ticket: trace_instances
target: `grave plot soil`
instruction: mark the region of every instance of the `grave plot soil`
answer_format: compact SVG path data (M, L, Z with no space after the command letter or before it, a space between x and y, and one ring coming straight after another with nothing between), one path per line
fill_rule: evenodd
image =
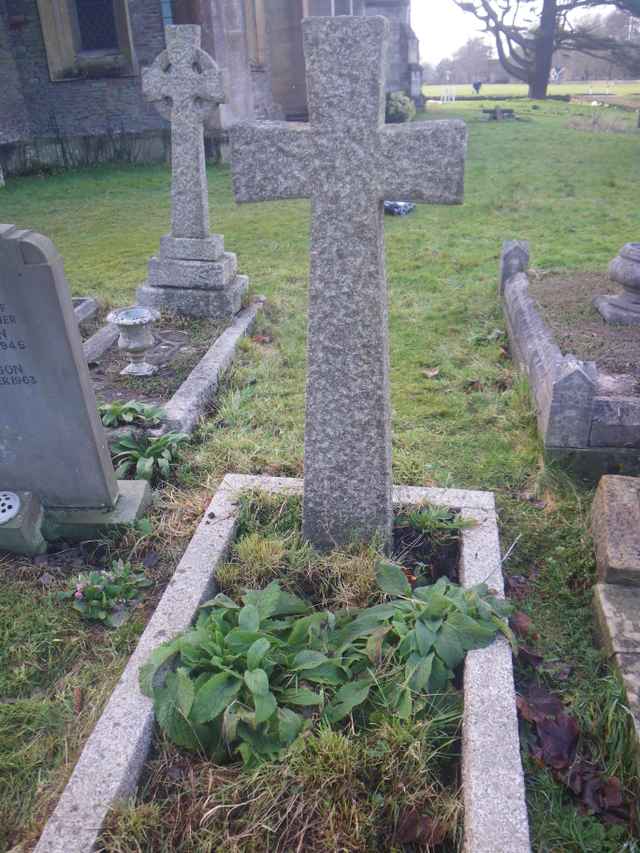
M154 376L144 378L119 375L129 362L127 356L118 349L117 343L108 350L97 364L89 367L98 403L118 401L135 400L153 404L161 404L169 400L224 329L224 325L204 320L190 320L164 316L154 327L154 346L147 354L147 361L158 366L159 370Z
M572 353L582 360L594 360L604 372L612 374L631 374L640 381L640 327L614 325L606 324L591 303L593 296L622 292L609 279L606 273L581 272L572 275L552 273L531 276L530 292L541 311L543 317L551 329L558 345L563 353Z
M100 853L133 853L140 850L217 851L264 853L278 853L347 850L357 853L382 853L391 849L403 853L435 849L442 853L460 851L463 812L459 780L462 697L457 683L452 688L432 697L425 713L404 721L380 712L367 726L310 729L303 740L279 762L266 762L251 770L235 763L222 765L194 752L188 752L159 737L136 801L112 810L97 848ZM319 555L301 537L301 499L250 493L242 497L238 530L229 561L217 570L218 589L237 600L248 589L263 588L273 580L322 609L368 606L383 600L374 575L381 552L371 545L354 545ZM408 572L427 563L439 576L448 572L459 549L460 535L454 514L439 512L436 540L407 523L407 514L399 511L394 536L394 559L401 559Z
M459 581L459 566L461 541L459 531L455 529L458 515L453 512L447 513L444 519L444 524L451 524L454 529L441 531L431 535L413 527L402 510L396 514L393 531L393 554L394 560L405 566L413 578L422 583L431 583L443 576L456 583Z

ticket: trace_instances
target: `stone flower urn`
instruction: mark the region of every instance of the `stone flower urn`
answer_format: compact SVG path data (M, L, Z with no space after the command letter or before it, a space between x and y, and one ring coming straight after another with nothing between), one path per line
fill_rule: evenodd
M609 323L628 325L640 324L640 243L628 243L620 250L618 255L609 263L609 276L612 281L622 286L624 290L623 294L612 296L599 296L594 298L593 303L604 319Z
M117 325L120 333L118 348L129 356L130 364L121 371L121 375L142 376L151 376L157 372L158 367L145 361L146 352L154 345L154 338L152 332L152 324L160 318L159 312L154 309L140 306L134 306L113 311L107 316L107 321Z

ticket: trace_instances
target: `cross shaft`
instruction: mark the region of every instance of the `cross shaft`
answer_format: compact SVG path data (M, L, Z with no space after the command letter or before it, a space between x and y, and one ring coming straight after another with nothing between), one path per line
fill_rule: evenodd
M310 125L268 122L240 125L232 131L232 159L235 194L238 202L309 197L312 209L305 445L304 533L315 545L329 547L355 538L368 539L378 535L388 544L391 533L391 449L387 293L385 277L382 200L387 197L453 205L462 201L466 131L463 122L428 122L389 127L384 126L386 52L389 27L382 17L307 18L303 23Z

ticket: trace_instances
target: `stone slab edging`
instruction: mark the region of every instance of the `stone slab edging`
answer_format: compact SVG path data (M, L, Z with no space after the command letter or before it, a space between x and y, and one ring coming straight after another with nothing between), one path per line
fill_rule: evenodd
M617 669L624 687L635 733L637 759L640 763L640 587L610 583L597 583L594 587L594 608L599 641L613 665Z
M164 406L167 428L191 434L215 397L222 376L234 360L236 348L241 338L249 332L255 322L258 311L265 305L265 297L258 297L247 307L241 310L235 317L233 321L218 338L192 371L167 404Z
M237 346L242 337L249 333L255 322L258 313L263 307L266 301L265 297L258 296L246 307L241 310L198 362L170 400L160 407L165 411L164 426L158 430L150 430L151 435L159 435L171 429L189 434L193 432L217 393L221 378L234 360ZM115 342L119 334L117 326L113 324L106 324L84 343L84 353L88 363L97 362ZM144 432L145 430L128 427L105 429L109 440L113 442L132 432Z
M635 448L640 448L640 398L633 396L632 383L628 376L610 376L599 371L595 362L579 360L573 353L562 353L529 292L528 264L529 254L527 241L505 241L500 262L499 288L506 325L513 357L520 371L528 377L539 430L548 459L569 463L588 478L593 479L603 473L640 472L640 455Z
M95 298L91 297L73 297L72 300L74 308L74 312L79 326L81 326L95 316L99 309L99 304Z
M83 349L86 360L89 365L98 361L104 354L115 342L119 336L119 331L117 325L108 323L99 329L83 343Z
M35 853L89 853L94 849L104 821L113 804L134 795L152 744L154 729L153 702L140 693L137 673L155 647L190 627L199 606L215 592L215 568L226 556L235 534L239 513L237 499L242 492L253 490L285 494L302 494L302 480L228 474L220 485L83 750L70 779L35 848ZM465 813L464 853L529 853L530 847L523 774L520 756L511 654L507 642L499 637L490 647L468 653L464 673L464 696L462 782ZM454 508L477 523L462 532L461 580L466 587L484 581L501 595L503 591L500 551L493 495L489 493L448 489L397 487L392 494L395 505L429 502Z

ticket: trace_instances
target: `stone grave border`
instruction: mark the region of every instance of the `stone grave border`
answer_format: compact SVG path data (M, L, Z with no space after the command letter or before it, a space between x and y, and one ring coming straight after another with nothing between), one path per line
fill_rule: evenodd
M97 300L92 297L72 297L72 301L76 318L80 327L85 323L93 318L99 309L99 304Z
M600 481L591 509L591 531L593 538L597 569L597 582L594 587L594 610L596 621L596 635L610 662L617 671L624 687L635 736L636 761L640 767L640 479L617 476L603 476Z
M90 737L36 847L34 853L88 853L93 850L108 811L113 803L134 795L152 746L155 728L152 701L140 693L137 673L155 647L191 626L199 605L216 593L215 573L234 539L239 514L238 497L249 489L282 494L302 494L302 480L261 476L226 475L215 494ZM462 784L465 814L464 853L530 853L530 846L523 771L521 761L511 651L505 637L499 637L489 647L468 652L464 670L464 706L462 740ZM477 523L462 532L461 577L464 587L484 582L503 595L503 580L497 522L493 493L432 488L394 487L393 505L415 505L426 501L452 508Z
M229 325L215 341L167 403L161 406L165 413L162 428L156 434L174 430L192 434L216 395L222 376L233 362L239 341L251 331L259 312L265 304L265 298L259 295L246 307L240 310ZM98 361L115 343L119 334L116 324L107 323L84 343L84 353L88 362ZM104 428L109 441L115 441L126 433L141 431L130 427L120 427L113 429Z
M635 379L630 376L605 374L591 361L583 361L570 353L563 355L529 292L529 246L527 242L513 240L504 242L501 256L499 283L501 300L513 357L520 371L528 378L532 403L535 407L539 433L543 442L545 459L569 467L586 480L595 481L603 474L640 474L640 398L634 393Z

